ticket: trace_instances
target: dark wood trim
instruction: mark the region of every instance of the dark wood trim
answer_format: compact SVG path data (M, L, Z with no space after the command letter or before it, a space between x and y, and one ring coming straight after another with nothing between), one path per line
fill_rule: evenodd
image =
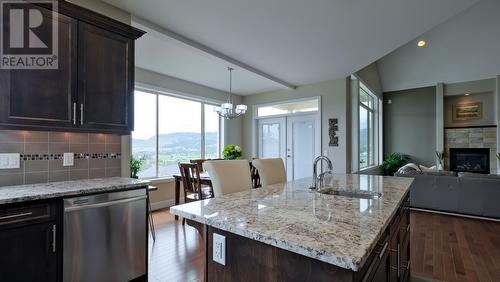
M481 126L469 126L453 127L444 127L444 129L460 129L477 128L495 128L498 126L496 125L485 125Z
M129 38L134 39L134 40L142 36L146 32L114 19L110 18L99 13L91 10L63 0L58 0L58 13L60 13L97 26L122 35ZM48 7L42 3L36 4L38 5Z

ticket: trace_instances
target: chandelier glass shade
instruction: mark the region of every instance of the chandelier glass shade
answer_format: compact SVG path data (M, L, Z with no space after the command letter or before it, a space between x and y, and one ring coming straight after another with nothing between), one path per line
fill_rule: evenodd
M245 114L247 110L247 106L242 104L237 104L239 105L234 106L232 99L232 74L233 68L229 67L228 66L229 76L229 93L228 98L226 102L217 107L215 107L215 112L221 117L227 119L233 119Z

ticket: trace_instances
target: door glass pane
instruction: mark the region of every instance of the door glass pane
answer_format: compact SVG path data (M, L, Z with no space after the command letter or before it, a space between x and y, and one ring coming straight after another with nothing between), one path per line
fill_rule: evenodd
M262 127L262 158L275 158L280 157L280 123L273 123L271 124L263 124Z
M312 176L312 167L314 155L314 126L312 121L296 121L298 122L293 122L292 127L293 137L292 135L293 149L292 153L293 159L293 176L294 180Z
M219 131L220 119L218 115L214 110L216 106L210 105L205 105L205 158L210 159L219 158L220 154L219 152L220 148Z
M156 96L157 95L139 91L135 91L134 96L134 110L135 128L132 134L132 156L138 159L143 158L143 168L138 174L139 178L156 177Z
M368 110L361 106L359 108L360 125L359 130L359 156L360 168L363 168L368 166L368 131Z
M201 103L193 101L172 97L159 95L159 132L158 171L158 176L169 176L179 171L178 166L178 162L188 162L192 159L196 159L201 157Z

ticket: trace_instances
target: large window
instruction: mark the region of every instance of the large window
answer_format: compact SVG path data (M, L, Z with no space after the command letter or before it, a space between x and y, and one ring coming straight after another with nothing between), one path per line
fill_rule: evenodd
M351 131L350 138L352 146L349 147L351 158L351 172L361 172L375 167L381 164L382 160L382 113L383 102L381 98L372 90L356 75L351 75L350 84L351 117L350 115Z
M135 158L143 159L143 168L139 174L139 178L167 177L178 172L178 162L188 162L192 159L207 158L218 158L220 154L221 138L221 120L213 110L215 106L198 101L171 96L161 93L135 91L135 100L134 109L135 125L132 134L132 154Z
M359 93L359 165L360 169L375 165L375 155L374 157L375 149L375 137L374 133L375 123L375 101L376 97L360 82Z

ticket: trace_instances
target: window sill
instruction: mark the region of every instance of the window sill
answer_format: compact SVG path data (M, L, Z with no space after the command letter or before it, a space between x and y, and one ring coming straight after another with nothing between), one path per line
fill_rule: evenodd
M377 169L381 167L380 165L371 165L373 166L369 166L361 169L356 173L361 173L370 171L376 169Z
M166 177L150 178L142 178L139 180L144 180L151 181L149 182L153 185L155 184L170 183L175 181L175 178L171 176L170 177Z

